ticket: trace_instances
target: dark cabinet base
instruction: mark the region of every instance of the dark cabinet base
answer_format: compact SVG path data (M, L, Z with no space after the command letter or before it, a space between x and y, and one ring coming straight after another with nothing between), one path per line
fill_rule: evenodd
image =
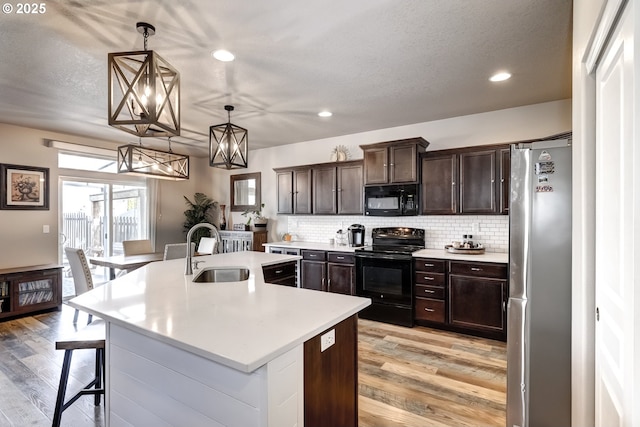
M304 427L324 427L328 426L345 427L357 427L358 421L357 340L357 316L354 315L304 343ZM335 343L321 352L321 336L335 329Z
M374 301L370 306L360 311L359 316L364 319L368 319L402 326L413 327L414 323L414 313L411 306L378 303Z

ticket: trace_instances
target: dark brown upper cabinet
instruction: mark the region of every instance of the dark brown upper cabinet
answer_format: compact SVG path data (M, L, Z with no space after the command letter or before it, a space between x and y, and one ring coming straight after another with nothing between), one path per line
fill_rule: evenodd
M311 168L306 167L301 168L287 169L276 169L277 181L277 206L279 214L308 214L312 213L312 207Z
M433 156L422 158L422 164L421 168L422 178L421 186L422 190L421 198L422 202L422 214L440 215L453 214L458 213L458 192L457 188L458 182L458 158L456 154L451 154L435 155L435 151Z
M417 183L419 178L418 174L419 158L419 154L425 151L429 142L420 137L408 139L384 142L359 146L363 149L364 161L364 185L379 185L397 183Z
M504 148L499 150L500 162L499 193L500 197L500 205L499 214L509 214L510 186L510 173L511 155L510 148Z
M363 165L362 161L351 161L347 162L332 163L317 165L313 167L313 214L362 214L363 210Z
M361 159L353 161L335 162L287 168L274 169L277 176L277 191L278 213L285 214L317 214L321 215L342 214L363 214L363 163Z
M497 146L474 147L462 149L437 151L425 153L422 158L421 168L422 200L422 213L426 215L471 214L508 214L508 209L510 162L509 148L503 145Z
M497 213L496 192L496 150L485 150L487 151L468 152L459 154L460 176L460 203L459 207L460 213L473 214L488 214Z

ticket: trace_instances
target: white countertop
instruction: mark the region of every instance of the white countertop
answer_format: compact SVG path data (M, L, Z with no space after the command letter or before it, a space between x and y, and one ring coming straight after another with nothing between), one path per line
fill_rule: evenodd
M508 253L494 253L486 252L483 254L457 254L451 253L443 249L424 249L413 253L413 257L424 258L431 258L451 260L470 261L501 263L508 263Z
M413 253L413 257L428 258L435 258L451 260L472 261L500 263L508 263L508 253L502 253L466 254L456 254L450 253L443 249L424 249ZM359 248L355 247L331 245L326 243L299 241L270 242L262 245L266 247L277 247L301 249L317 250L341 252L353 252Z
M212 283L194 283L191 276L184 276L185 259L155 262L98 287L69 301L70 305L98 316L106 320L244 372L252 372L269 361L313 337L326 329L358 312L370 304L370 299L278 285L264 284L262 266L300 259L298 256L271 254L259 252L239 252L197 257L197 261L204 261L200 269L216 266L249 267L250 278L242 282Z
M345 245L340 245L325 243L316 242L298 241L283 241L279 242L271 242L262 245L268 247L274 247L293 248L300 249L319 250L337 252L353 252L358 248Z

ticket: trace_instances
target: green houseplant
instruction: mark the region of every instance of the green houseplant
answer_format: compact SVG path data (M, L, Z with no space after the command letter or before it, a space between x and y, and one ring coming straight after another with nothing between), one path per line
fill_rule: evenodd
M250 227L251 222L252 218L256 227L266 227L267 222L267 218L263 217L261 213L262 209L265 206L263 202L257 209L253 210L249 209L245 210L242 215L248 218L245 224L245 228L247 231Z
M194 194L194 200L192 201L184 195L185 202L190 208L184 211L185 219L183 226L185 233L193 226L200 223L210 223L218 228L219 208L219 204L215 201L203 193L198 192ZM202 228L195 231L193 235L196 248L201 238L209 236L209 230L205 228Z

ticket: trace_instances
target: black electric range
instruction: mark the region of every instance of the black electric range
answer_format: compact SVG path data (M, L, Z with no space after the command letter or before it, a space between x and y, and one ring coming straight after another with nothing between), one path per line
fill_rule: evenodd
M372 298L372 305L359 313L360 317L405 326L413 326L413 270L412 253L425 247L425 233L424 229L401 227L373 228L371 246L356 249L355 253L356 261L356 295Z

